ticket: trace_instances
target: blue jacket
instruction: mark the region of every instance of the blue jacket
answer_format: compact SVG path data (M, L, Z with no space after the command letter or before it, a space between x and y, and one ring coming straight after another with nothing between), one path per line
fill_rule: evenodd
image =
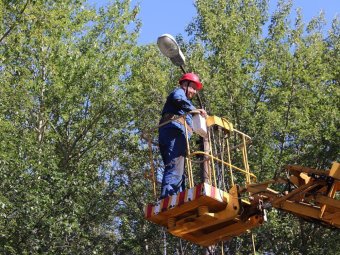
M176 88L171 92L167 98L167 99L162 111L162 115L166 113L169 113L177 115L182 115L186 113L196 109L192 103L187 97L185 94L185 91L181 88ZM175 121L173 121L159 128L178 128L185 132L185 126ZM186 117L186 121L189 126L192 127L192 116L193 115L189 114Z

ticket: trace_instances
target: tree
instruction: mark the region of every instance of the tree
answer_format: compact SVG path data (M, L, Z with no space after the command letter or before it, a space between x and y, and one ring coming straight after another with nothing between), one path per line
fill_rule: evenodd
M11 1L1 1L2 11L2 26L0 30L2 37L0 52L2 85L1 89L0 125L2 141L0 151L1 164L0 175L2 180L0 188L1 205L0 236L1 253L8 254L79 254L112 252L118 236L112 226L114 216L112 211L118 202L119 195L114 188L115 177L118 173L114 163L119 160L116 151L121 149L121 141L124 137L123 131L131 120L127 110L120 107L121 102L125 100L124 81L129 74L129 63L133 55L139 24L136 20L137 8L130 8L130 1L114 1L112 4L98 10L86 5L84 1L28 1L23 4ZM26 9L18 14L17 10Z
M302 21L302 14L298 11L294 25L290 24L291 2L280 2L277 11L272 15L268 29L268 34L264 35L262 30L267 20L267 1L196 1L198 16L188 28L192 40L187 44L180 40L181 45L188 59L189 70L193 70L201 76L205 85L204 100L211 114L225 116L235 124L237 128L253 137L253 144L249 157L251 166L260 181L273 178L281 173L281 167L286 164L293 163L324 169L330 168L330 161L338 160L339 151L337 147L339 137L337 133L339 122L338 113L333 110L338 108L337 94L339 90L335 64L328 62L337 56L337 31L334 24L329 38L325 41L323 29L324 23L322 15L311 20L306 26ZM272 220L263 228L256 230L258 248L260 252L288 253L295 254L321 252L332 255L339 237L333 237L332 232L317 225L310 224L286 214L273 210L271 214ZM248 235L231 240L227 245L229 254L242 254L251 252L251 240ZM323 232L323 236L330 241L326 251L317 239L311 238L313 232ZM270 249L273 242L278 245ZM271 232L272 239L267 238ZM163 86L158 88L163 92Z
M339 160L339 150L336 145L339 141L338 129L339 121L338 104L337 94L339 93L336 69L329 59L336 59L338 42L337 27L338 22L334 20L333 29L328 40L324 39L323 27L324 23L322 15L311 20L307 26L302 22L302 14L298 11L294 26L290 25L291 2L280 1L277 11L272 15L267 35L262 36L262 29L267 17L266 1L197 1L198 16L188 29L193 38L191 47L195 48L190 59L190 63L196 63L195 69L206 78L205 94L210 104L210 109L214 114L227 117L240 129L253 137L252 148L249 155L250 163L259 180L269 179L280 174L280 169L284 164L293 163L324 169L329 168L332 160ZM315 254L321 250L327 254L332 254L336 248L330 244L326 250L319 247L323 245L313 238L308 238L318 231L320 226L310 225L299 220L297 225L288 223L295 220L280 213L278 222L272 220L266 230L282 229L278 224L287 225L281 235L279 231L262 251L265 252L271 250L275 253L304 254ZM250 239L246 236L231 241L228 246L231 254L250 253ZM268 232L258 229L258 241L263 248L268 241ZM334 245L338 240L331 233L324 229L324 233ZM270 243L280 244L280 240L287 241L272 249ZM274 220L277 212L273 211ZM286 246L289 239L291 245ZM292 230L295 234L290 236Z

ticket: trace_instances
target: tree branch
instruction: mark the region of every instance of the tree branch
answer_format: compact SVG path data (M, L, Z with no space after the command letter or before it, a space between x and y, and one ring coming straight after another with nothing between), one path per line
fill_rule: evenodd
M1 38L0 40L0 44L4 39L4 38L8 36L11 31L13 30L16 25L20 20L20 16L12 25L4 34ZM22 10L19 13L19 15L22 15L27 7L30 1L31 0L27 0L27 1L24 6Z

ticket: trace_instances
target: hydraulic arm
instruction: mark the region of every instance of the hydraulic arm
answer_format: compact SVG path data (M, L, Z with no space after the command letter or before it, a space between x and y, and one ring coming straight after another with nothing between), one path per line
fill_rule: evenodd
M265 202L270 203L273 207L292 213L297 216L308 220L317 221L332 227L340 228L340 198L339 194L340 188L340 165L338 162L334 162L330 170L318 170L305 167L290 165L286 166L286 169L289 175L289 179L286 180L282 179L263 183L251 184L247 186L247 191L254 194L257 199L261 199ZM286 188L283 194L268 188L269 184L278 182L284 184Z

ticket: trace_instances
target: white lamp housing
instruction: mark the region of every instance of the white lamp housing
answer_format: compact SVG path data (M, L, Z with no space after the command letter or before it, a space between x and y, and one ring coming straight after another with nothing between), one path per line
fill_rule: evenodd
M164 55L170 59L174 65L179 66L181 66L185 64L185 58L178 45L174 37L169 34L164 34L159 37L158 36L157 44L159 48L163 55Z

